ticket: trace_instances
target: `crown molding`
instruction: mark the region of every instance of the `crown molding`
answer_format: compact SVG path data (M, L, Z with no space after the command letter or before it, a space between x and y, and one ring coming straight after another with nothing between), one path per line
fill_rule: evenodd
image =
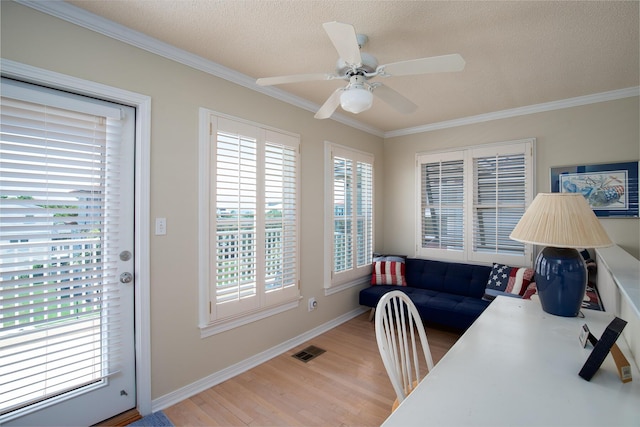
M128 44L177 62L187 66L290 104L315 114L321 106L277 88L258 86L253 78L221 65L163 42L139 32L99 16L60 0L41 1L33 0L14 0L15 2L63 20ZM343 124L379 137L384 137L384 132L340 113L334 113L330 119Z
M60 0L41 1L33 0L13 0L18 3L120 41L239 85L282 101L305 110L315 113L321 106L275 87L263 87L255 84L255 79L214 62L203 58L91 13ZM640 95L640 86L617 90L499 111L386 132L339 113L334 113L330 119L381 138L390 138L479 123L513 117L632 97Z
M632 87L627 88L555 101L499 111L429 124L415 127L386 132L385 131L384 138L388 138L408 135L461 126L508 118L562 109L608 101L640 96L640 87Z

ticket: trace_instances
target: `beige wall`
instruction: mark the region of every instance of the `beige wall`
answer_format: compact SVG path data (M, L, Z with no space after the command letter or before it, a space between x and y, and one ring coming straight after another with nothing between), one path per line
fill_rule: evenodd
M152 100L151 151L151 218L167 217L167 236L151 236L151 314L152 398L158 398L240 361L284 342L358 307L356 288L325 297L323 289L323 171L324 141L328 140L374 154L379 167L375 179L382 182L382 139L330 120L316 120L311 113L250 90L16 4L2 1L1 52L3 58L150 96ZM198 107L203 107L300 134L302 143L301 166L302 173L301 222L302 249L301 270L301 293L305 298L297 309L205 339L199 338L198 321ZM318 310L308 313L305 300L312 295L319 301ZM382 246L382 222L378 221L376 228L380 250ZM376 197L381 203L382 186L378 186Z
M385 170L384 208L385 228L385 252L415 254L414 226L415 220L415 154L421 152L536 137L536 192L550 192L550 167L559 166L634 161L640 159L639 110L639 97L629 98L464 126L387 139L384 144ZM635 218L615 219L602 218L602 223L614 242L637 258L640 258L640 220Z
M418 151L529 137L538 137L538 189L547 189L549 166L638 159L638 98L392 139L387 141L329 120L314 120L313 114L220 79L16 4L2 1L1 6L1 53L3 58L150 96L152 100L151 149L151 218L167 217L167 236L151 236L151 314L152 398L156 399L312 329L357 307L357 290L353 289L327 297L323 294L323 164L323 142L327 140L373 153L376 157L376 250L412 252L413 242L414 155ZM198 110L200 106L300 134L302 141L302 227L301 292L304 297L317 297L319 309L309 314L305 304L294 310L205 339L198 337L198 233L197 224ZM603 220L615 241L638 257L638 220Z

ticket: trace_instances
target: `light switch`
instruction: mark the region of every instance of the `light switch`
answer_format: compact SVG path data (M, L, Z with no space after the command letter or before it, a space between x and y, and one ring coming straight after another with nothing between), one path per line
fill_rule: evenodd
M156 218L155 227L155 234L158 235L166 235L167 229L166 218Z

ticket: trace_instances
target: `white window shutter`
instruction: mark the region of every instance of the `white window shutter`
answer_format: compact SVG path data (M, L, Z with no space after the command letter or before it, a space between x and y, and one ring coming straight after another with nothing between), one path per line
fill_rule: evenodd
M357 161L356 166L356 176L357 184L355 213L357 221L356 230L356 267L361 268L370 265L374 248L373 247L373 164L369 162Z
M265 166L264 170L265 190L264 210L265 214L265 245L264 249L265 265L265 296L267 305L289 300L298 296L299 259L298 249L299 235L299 220L298 197L299 181L298 158L299 154L298 143L298 138L272 131L266 131Z
M333 232L334 238L334 273L339 273L353 269L353 176L354 174L353 161L349 159L336 156L333 158L334 172L333 202L334 210Z
M212 115L210 119L212 132L210 201L216 215L210 215L210 278L211 324L218 323L255 313L268 308L296 300L299 296L299 214L298 209L299 187L299 137L269 129L248 122Z
M257 292L257 272L256 268L257 230L257 140L253 138L219 130L217 134L217 145L215 149L216 166L215 189L215 241L214 245L215 267L214 281L215 285L215 302L221 312L220 315L232 315L248 308L258 307Z
M331 225L332 241L331 253L326 255L332 258L330 287L346 284L370 274L374 243L374 215L373 210L374 178L374 159L372 155L342 146L331 144L330 148L330 154L331 196L330 200L332 221Z
M473 194L471 234L472 243L469 247L468 259L487 263L498 262L518 266L531 265L531 247L510 239L509 235L531 202L533 182L532 159L532 142L519 142L471 150L470 154L473 170Z
M421 155L418 159L419 168L418 174L420 193L419 204L418 227L419 233L417 251L417 255L462 260L464 256L465 238L465 163L462 153L441 153L433 155Z
M534 180L533 169L533 139L464 149L447 152L421 154L417 156L417 178L419 190L419 209L418 213L416 255L438 259L489 264L495 262L524 266L531 265L531 247L511 240L509 235L532 200Z

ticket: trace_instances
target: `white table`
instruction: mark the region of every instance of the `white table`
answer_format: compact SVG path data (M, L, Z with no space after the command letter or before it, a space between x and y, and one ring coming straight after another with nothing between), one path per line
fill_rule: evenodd
M640 376L622 336L616 342L632 365L633 382L621 383L612 356L608 355L600 369L589 382L577 375L593 348L590 344L582 348L578 339L581 326L586 323L597 339L614 316L602 312L583 310L586 318L566 318L545 313L538 302L498 296L409 396L384 423L382 427L441 426L640 426Z

